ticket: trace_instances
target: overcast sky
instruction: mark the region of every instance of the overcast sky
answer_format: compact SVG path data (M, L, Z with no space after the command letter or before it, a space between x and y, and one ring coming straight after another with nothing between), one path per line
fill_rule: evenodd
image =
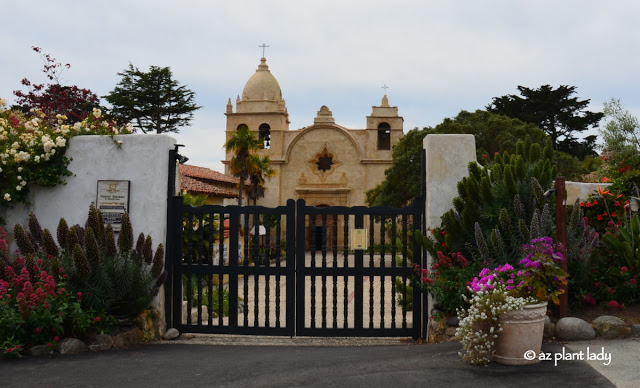
M186 147L182 152L190 158L189 163L222 171L226 100L241 94L247 80L255 72L263 51L258 46L266 42L267 63L280 84L290 115L290 130L311 125L320 106L327 104L338 124L351 128L363 128L373 105L379 105L386 83L390 105L397 106L405 121L405 132L415 127L433 126L463 110L473 111L487 106L493 97L517 93L517 85L536 88L544 84L577 86L578 98L591 100L590 110L601 111L603 102L616 98L635 115L640 117L640 49L640 1L565 0L561 1L507 0L421 0L311 1L297 0L197 1L125 0L119 1L24 0L3 2L3 32L0 59L0 96L14 102L13 91L21 88L20 81L24 76L37 83L45 82L40 58L30 48L37 46L71 68L62 73L63 84L88 88L100 96L108 94L121 78L117 75L131 63L145 71L150 65L171 67L175 79L196 92L196 103L204 107L196 112L193 124L173 136Z

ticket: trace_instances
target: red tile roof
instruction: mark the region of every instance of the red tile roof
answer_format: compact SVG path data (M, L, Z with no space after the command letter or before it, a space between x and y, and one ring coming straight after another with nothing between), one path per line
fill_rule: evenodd
M187 192L194 193L212 195L212 196L230 198L237 198L238 196L237 192L234 192L227 190L219 188L211 184L204 182L198 180L182 174L181 178L180 191L186 190Z
M187 176L189 177L203 179L232 184L237 184L239 180L234 177L213 170L203 167L196 166L190 165L179 165L180 172L181 176Z

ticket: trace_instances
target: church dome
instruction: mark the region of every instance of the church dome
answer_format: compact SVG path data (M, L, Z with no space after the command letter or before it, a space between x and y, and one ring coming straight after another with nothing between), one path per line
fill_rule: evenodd
M261 62L255 74L250 77L245 86L242 95L242 101L251 100L282 100L282 95L281 90L278 82L274 76L270 72L266 63L266 58L262 57Z

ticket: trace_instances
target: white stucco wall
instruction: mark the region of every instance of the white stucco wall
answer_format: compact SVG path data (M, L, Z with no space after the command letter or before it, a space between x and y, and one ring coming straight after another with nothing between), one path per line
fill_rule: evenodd
M176 142L172 137L165 135L121 135L113 138L124 142L119 149L109 136L80 136L70 139L66 156L73 159L68 168L75 175L65 178L66 184L50 188L34 186L30 186L30 205L19 205L5 211L4 217L10 230L15 223L20 223L26 226L29 212L35 213L43 228L48 228L54 236L60 218L64 217L69 225L85 223L90 204L96 202L97 180L131 180L129 210L135 235L142 232L151 236L155 245L161 243L165 246L168 166L169 151Z

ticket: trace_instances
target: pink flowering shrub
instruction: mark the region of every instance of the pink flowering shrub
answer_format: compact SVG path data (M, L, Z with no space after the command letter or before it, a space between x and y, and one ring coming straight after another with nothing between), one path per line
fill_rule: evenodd
M44 344L54 348L60 339L66 336L83 336L90 330L96 330L93 320L96 315L95 312L83 310L81 306L81 295L71 295L65 286L66 275L64 269L59 267L55 257L50 255L43 259L37 255L17 256L13 259L8 256L8 245L5 231L0 226L0 350L3 356L16 356L24 349L30 346ZM55 276L53 272L57 268Z

